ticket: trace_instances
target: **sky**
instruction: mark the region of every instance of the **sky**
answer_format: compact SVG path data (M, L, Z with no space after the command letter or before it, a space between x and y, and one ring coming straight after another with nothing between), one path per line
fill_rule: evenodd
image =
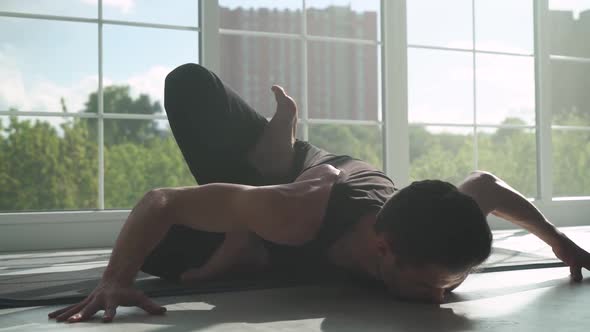
M70 112L81 110L89 93L96 90L98 82L97 69L98 56L97 25L88 23L60 22L0 17L0 110L16 107L24 111L60 111L59 97L64 96ZM104 85L129 84L134 94L147 93L156 100L163 101L163 81L166 74L179 64L198 61L198 33L194 31L179 31L105 25L103 32L104 50ZM470 53L409 49L409 120L420 122L472 123L473 119L473 60ZM534 58L493 55L477 56L477 106L479 120L488 123L498 123L508 116L517 116L534 125ZM421 45L472 48L471 0L410 0L408 4L408 43ZM478 49L533 54L532 0L476 0L476 45ZM192 26L197 26L198 9L196 0L104 0L103 17L109 19ZM0 0L0 10L43 14L97 18L97 0ZM220 4L227 7L280 8L301 9L301 0L220 0ZM375 11L380 1L356 0L307 0L308 7L325 8L331 4L348 6L356 11ZM550 0L550 8L554 10L569 10L577 18L580 12L590 8L590 0Z

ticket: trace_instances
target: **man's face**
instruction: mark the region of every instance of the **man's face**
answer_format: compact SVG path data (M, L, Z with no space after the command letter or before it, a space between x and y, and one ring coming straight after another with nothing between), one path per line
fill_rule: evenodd
M467 278L469 271L456 273L435 265L411 266L407 265L399 266L391 254L388 256L384 256L381 262L380 273L382 279L391 293L400 299L440 304L444 302L444 296L459 285Z

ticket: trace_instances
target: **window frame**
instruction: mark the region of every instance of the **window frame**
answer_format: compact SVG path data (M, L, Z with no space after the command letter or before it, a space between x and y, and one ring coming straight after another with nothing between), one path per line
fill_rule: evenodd
M120 229L131 210L104 210L104 153L103 120L108 119L147 119L154 120L167 119L165 115L137 115L104 113L102 95L102 24L112 24L196 31L199 38L199 59L194 60L215 71L219 69L219 38L221 34L251 35L278 38L298 38L302 40L303 84L300 117L300 131L302 138L307 139L309 124L346 124L380 126L383 134L383 166L386 173L393 178L399 187L406 186L410 182L409 136L408 110L408 67L407 51L409 46L407 41L406 0L381 0L381 39L373 41L334 37L307 36L306 11L302 12L302 33L298 36L294 34L220 29L218 0L199 1L199 27L190 27L108 20L102 19L102 0L98 0L98 18L83 18L48 15L0 12L0 17L8 17L96 23L98 30L99 61L98 65L99 81L99 112L95 114L48 112L11 112L0 109L0 115L10 115L88 117L99 119L99 136L98 209L81 211L0 213L0 252L77 248L108 247L113 245ZM307 109L307 43L311 40L377 45L380 49L380 121L309 119ZM534 12L534 40L536 129L537 155L536 165L538 196L532 201L556 226L578 226L588 224L584 217L590 214L590 197L575 197L553 198L552 151L551 131L564 126L553 126L551 122L551 61L580 61L576 58L553 55L549 53L549 36L543 32L548 31L548 0L535 1L533 0ZM490 222L493 229L510 229L516 226L492 217ZM473 50L474 58L477 53L491 53L495 52ZM572 130L587 130L590 128L564 128ZM302 0L302 8L306 8L306 0Z

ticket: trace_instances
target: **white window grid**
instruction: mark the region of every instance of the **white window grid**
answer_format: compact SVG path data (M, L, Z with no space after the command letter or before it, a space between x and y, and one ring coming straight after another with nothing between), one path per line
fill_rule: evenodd
M312 35L307 32L307 0L301 0L302 6L302 10L301 21L302 29L300 33L287 33L234 29L218 28L219 33L216 38L222 36L259 37L282 40L296 40L301 42L301 52L302 64L301 71L302 77L301 82L302 86L302 90L301 100L297 101L300 108L298 123L301 137L304 141L309 138L309 126L315 124L355 125L374 126L382 130L384 121L378 120L333 119L310 118L308 110L308 45L310 41L316 41L330 43L341 43L361 46L366 45L375 46L378 50L382 43L378 40L325 36ZM208 67L214 69L214 65L203 63ZM382 108L379 104L378 114L382 114ZM378 73L382 73L381 68L378 68ZM381 67L380 60L377 65Z
M104 189L104 120L117 119L148 120L166 120L167 116L163 114L158 115L140 114L112 113L104 112L103 88L103 29L104 25L130 26L134 27L164 29L182 31L191 31L195 32L195 37L199 39L199 33L201 29L197 26L184 26L165 24L151 23L117 20L103 19L103 0L98 0L97 7L97 18L87 18L39 14L34 14L0 11L0 17L29 19L53 21L87 23L96 24L97 28L98 56L98 87L97 91L98 95L98 109L96 113L41 111L20 111L0 110L0 116L25 116L48 117L71 118L92 118L97 119L98 127L97 144L98 142L98 210L105 210ZM8 213L3 215L12 215L12 213ZM196 63L200 59L195 59ZM57 213L55 212L45 212L48 213Z
M476 26L477 21L476 12L476 0L471 0L471 27L472 39L470 48L462 48L446 47L417 44L408 44L408 49L423 49L434 50L444 52L458 52L471 54L472 61L471 65L472 71L472 86L473 102L472 107L473 111L472 122L468 124L448 123L413 122L408 125L412 126L425 127L429 126L440 127L446 127L469 128L473 129L473 170L479 169L478 162L479 158L478 137L478 128L507 129L536 129L536 125L520 125L478 123L477 94L477 56L480 54L486 54L517 57L534 58L535 53L527 53L507 52L484 50L477 49L476 44L477 39ZM537 186L537 193L539 193L539 187ZM538 178L537 184L541 181Z
M548 36L544 32L547 27L548 0L534 1L535 50L532 54L485 51L475 49L475 42L470 49L436 47L425 45L407 45L406 0L381 0L381 40L369 40L309 35L306 30L306 11L302 11L302 33L296 34L219 29L218 0L204 0L199 2L199 12L200 18L198 26L185 26L102 19L102 0L98 0L98 18L86 18L7 12L0 11L0 17L6 17L92 23L97 24L99 57L98 65L99 81L98 114L50 112L14 112L0 109L0 116L78 117L99 119L98 143L99 149L99 202L98 211L82 211L7 213L0 214L0 226L8 226L8 231L0 233L0 251L11 250L28 250L69 247L73 248L107 246L112 245L119 227L129 214L129 210L104 210L104 119L167 120L166 115L141 115L104 113L102 91L102 32L104 24L151 28L195 31L199 42L199 59L194 60L214 70L219 70L219 35L259 36L302 40L302 81L307 84L307 41L316 41L380 46L379 59L379 112L381 116L379 121L316 119L308 118L307 86L302 91L300 130L304 139L308 137L309 124L333 124L378 126L382 131L384 169L400 188L409 183L410 166L408 128L415 125L420 126L473 127L475 135L478 128L512 128L535 129L537 142L537 197L534 203L558 225L563 221L568 224L585 224L582 217L590 213L590 197L552 198L552 175L551 134L552 130L590 131L590 127L551 125L551 85L550 66L552 61L564 61L590 64L590 59L560 55L549 55ZM477 112L475 104L473 124L423 123L408 123L407 82L407 48L437 49L443 51L472 52L475 78L476 54L492 54L531 57L535 57L535 87L536 125L502 125L477 123ZM36 241L24 241L23 234L30 234ZM35 232L25 233L22 228L34 226ZM35 237L40 232L47 235L43 238ZM476 140L473 154L477 155ZM302 0L305 9L307 0ZM475 160L474 169L478 168Z

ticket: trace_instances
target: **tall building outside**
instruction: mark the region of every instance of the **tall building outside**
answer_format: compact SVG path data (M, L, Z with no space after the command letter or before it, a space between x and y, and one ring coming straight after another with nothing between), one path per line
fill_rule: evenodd
M338 42L308 41L308 118L326 119L378 120L378 54L379 50L378 46ZM221 35L220 40L221 77L260 113L270 117L273 113L274 103L269 89L272 84L283 85L298 102L302 101L303 76L302 43L300 39L248 36ZM331 6L324 9L307 8L307 26L308 34L323 36L339 36L358 39L377 39L377 12L356 12L347 7ZM232 9L220 7L220 20L222 28L243 29L258 31L278 31L296 34L301 33L301 10L283 10L260 8L240 8Z

